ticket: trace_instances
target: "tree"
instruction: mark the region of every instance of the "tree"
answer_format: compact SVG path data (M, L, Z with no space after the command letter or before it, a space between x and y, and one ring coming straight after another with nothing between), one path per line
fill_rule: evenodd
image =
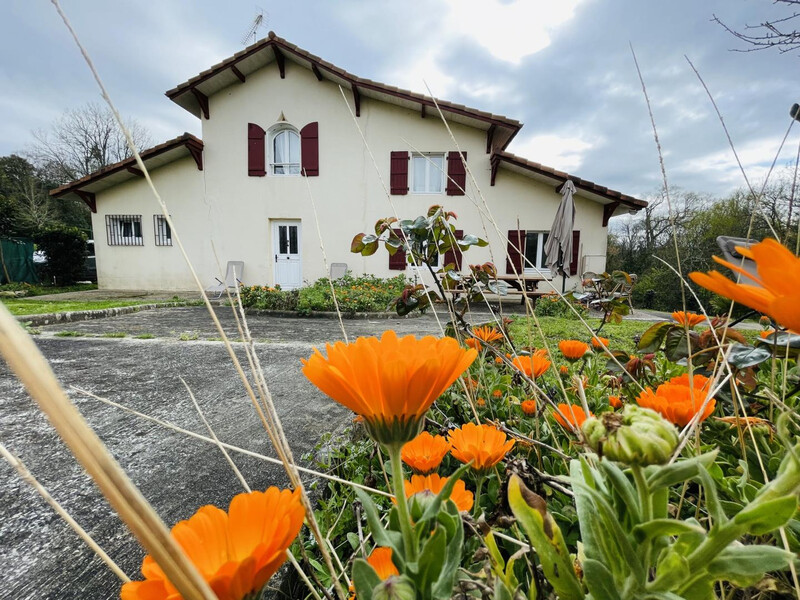
M47 130L34 131L36 142L29 150L29 156L48 178L57 184L64 183L78 179L104 167L132 156L125 139L111 111L93 102L79 108L69 110ZM151 145L149 133L135 121L128 119L127 124L137 148L143 149Z
M771 48L777 48L781 53L792 52L800 49L800 30L796 29L800 21L800 0L774 0L774 4L780 4L787 7L787 14L780 18L765 21L758 25L752 25L744 24L744 31L738 31L727 25L715 14L712 19L734 36L750 45L746 50L737 50L746 52Z

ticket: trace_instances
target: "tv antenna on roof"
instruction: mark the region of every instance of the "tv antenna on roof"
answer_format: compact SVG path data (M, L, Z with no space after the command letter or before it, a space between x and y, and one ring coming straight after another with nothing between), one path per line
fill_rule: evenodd
M268 13L265 17L264 10L257 6L257 13L252 22L251 25L247 31L243 36L240 43L245 46L255 42L257 38L257 33L260 28L267 25L269 18Z

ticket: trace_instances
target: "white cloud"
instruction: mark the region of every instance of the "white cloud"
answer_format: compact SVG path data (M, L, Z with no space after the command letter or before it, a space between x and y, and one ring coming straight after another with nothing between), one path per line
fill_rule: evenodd
M529 137L522 140L512 142L509 151L519 156L559 170L568 171L573 171L581 166L584 155L596 145L586 141L580 137L574 137L556 134L543 134Z

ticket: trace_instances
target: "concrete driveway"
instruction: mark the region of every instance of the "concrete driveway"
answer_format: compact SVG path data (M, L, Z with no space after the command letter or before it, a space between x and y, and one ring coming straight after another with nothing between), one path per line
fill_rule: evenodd
M251 450L274 455L226 353L203 307L183 307L140 312L106 319L43 327L36 340L64 385L74 385L194 431L206 433L178 377L183 377L193 390L220 439ZM4 460L0 464L0 560L3 565L2 599L118 599L119 582ZM224 507L242 488L217 448L174 432L70 391L80 410L169 526L208 503ZM95 488L5 365L0 363L0 440L23 460L38 479L131 577L138 578L143 552ZM296 457L312 450L322 433L346 424L350 413L324 397L302 376L300 359L309 356L312 346L342 338L337 320L291 318L251 317L250 327L273 394ZM401 333L438 333L439 327L431 316L414 319L349 320L344 323L350 336L379 334L390 327ZM240 455L233 457L254 490L287 483L280 467ZM218 311L230 335L238 337L229 308L219 307ZM125 337L59 337L59 332L97 336L125 333Z

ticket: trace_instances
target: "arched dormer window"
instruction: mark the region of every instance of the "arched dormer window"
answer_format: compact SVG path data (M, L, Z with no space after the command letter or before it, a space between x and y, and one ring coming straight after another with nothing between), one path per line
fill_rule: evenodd
M270 128L268 140L269 175L289 175L296 176L301 174L301 148L299 131L287 123L281 123Z

